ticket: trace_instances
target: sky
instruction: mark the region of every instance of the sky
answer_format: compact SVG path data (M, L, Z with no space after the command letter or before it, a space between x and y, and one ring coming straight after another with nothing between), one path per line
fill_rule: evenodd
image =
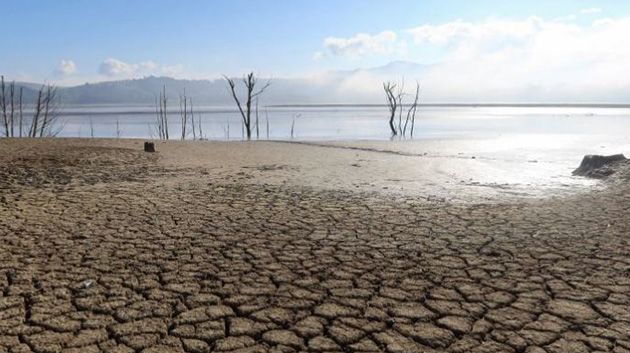
M185 0L116 0L100 1L78 0L0 0L3 28L13 35L4 36L0 64L0 74L19 81L49 82L65 85L157 75L193 79L212 79L223 75L238 75L253 70L261 75L277 78L306 77L316 80L331 79L331 72L359 70L341 84L346 91L375 86L383 79L402 79L366 70L399 61L417 63L423 68L406 79L419 79L435 99L462 100L509 100L516 96L533 97L542 92L564 100L617 101L630 92L630 16L630 1L608 0L501 1L497 0L379 0Z

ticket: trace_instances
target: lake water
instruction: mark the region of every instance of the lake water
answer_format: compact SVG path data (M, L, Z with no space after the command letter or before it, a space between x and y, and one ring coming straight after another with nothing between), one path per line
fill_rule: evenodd
M630 130L630 108L507 107L421 107L417 114L414 139L437 138L485 137L510 134L527 135L584 135L606 137L606 140L627 140ZM307 107L303 108L264 108L259 111L259 139L292 139L291 130L293 124L293 140L390 140L387 122L388 113L385 107ZM90 137L93 131L94 137L109 137L142 138L155 137L155 112L152 106L72 106L64 108L61 119L64 124L60 137ZM239 140L243 138L242 127L239 114L231 107L197 107L196 119L201 119L204 137L213 140ZM172 137L181 135L179 112L171 112L169 116L169 128Z

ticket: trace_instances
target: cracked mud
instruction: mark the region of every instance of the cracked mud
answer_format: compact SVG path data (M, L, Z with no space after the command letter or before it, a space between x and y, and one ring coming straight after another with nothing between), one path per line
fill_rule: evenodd
M160 166L158 156L126 149L73 146L2 154L0 172L0 352L397 352L522 352L533 353L630 352L630 187L625 182L583 195L560 199L487 204L447 204L340 191L336 192L294 187L248 184L235 175L232 180L191 169L181 170Z

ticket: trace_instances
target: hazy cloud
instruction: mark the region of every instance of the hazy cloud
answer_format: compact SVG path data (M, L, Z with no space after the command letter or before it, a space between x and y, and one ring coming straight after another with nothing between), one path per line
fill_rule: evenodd
M601 13L603 9L594 7L592 8L587 8L580 10L581 13L586 14L594 14Z
M118 59L112 58L108 58L102 62L99 68L99 74L114 78L129 78L150 75L161 75L174 76L181 73L184 68L181 64L166 66L162 66L150 60L138 63L127 63Z
M341 56L361 56L369 54L389 54L395 52L401 48L401 44L396 33L392 31L384 31L375 35L363 33L359 33L349 38L328 37L324 41L324 46L332 55Z
M410 73L404 75L406 81L419 79L425 88L423 98L428 101L539 101L554 102L577 101L619 101L630 95L630 76L624 74L630 71L630 18L599 18L586 25L567 19L544 20L535 16L518 20L490 19L474 22L460 20L421 26L400 32L399 36L410 35L413 39L414 46L409 49L411 59L424 52L438 52L431 65L414 75ZM374 98L379 96L379 82L388 79L400 79L401 75L383 70L372 72L361 72L344 80L343 85L346 92L372 90Z
M545 21L538 18L529 18L519 21L508 21L490 20L479 23L457 22L415 32L417 43L423 43L425 38L440 38L439 43L448 43L448 50L442 61L428 73L425 79L444 94L453 90L469 91L484 96L493 95L497 98L506 95L529 97L548 95L560 100L565 93L587 96L600 92L630 88L630 79L619 73L630 72L630 38L625 34L630 33L630 19L599 20L590 25L583 26L567 21ZM445 27L457 29L452 31L442 31Z
M62 59L57 68L57 73L61 75L70 75L75 73L76 71L76 67L75 63L71 60L68 60Z
M476 41L494 41L510 39L522 39L532 35L539 29L544 21L537 17L531 17L521 21L493 19L477 23L466 22L461 20L457 20L437 25L425 25L407 30L413 37L415 44L425 44L442 45L449 44L455 41L471 40Z
M139 65L129 64L124 62L117 59L112 58L108 58L102 62L99 68L99 73L103 75L112 77L132 75L137 71Z

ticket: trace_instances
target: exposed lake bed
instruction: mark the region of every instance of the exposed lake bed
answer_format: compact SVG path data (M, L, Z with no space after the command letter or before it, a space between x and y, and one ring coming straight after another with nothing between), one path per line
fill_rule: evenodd
M413 142L241 142L173 141L155 143L157 153L143 153L143 139L1 139L0 259L0 348L9 351L118 350L186 352L247 349L252 352L311 350L417 352L501 351L591 352L596 347L629 347L628 248L630 191L627 177L596 182L570 175L581 159L558 169L524 159L508 169L496 155L463 149L453 141ZM520 187L514 180L514 171L530 165L542 181ZM552 175L576 181L557 194L554 190L566 182L556 183ZM452 146L451 152L436 153L442 144Z

